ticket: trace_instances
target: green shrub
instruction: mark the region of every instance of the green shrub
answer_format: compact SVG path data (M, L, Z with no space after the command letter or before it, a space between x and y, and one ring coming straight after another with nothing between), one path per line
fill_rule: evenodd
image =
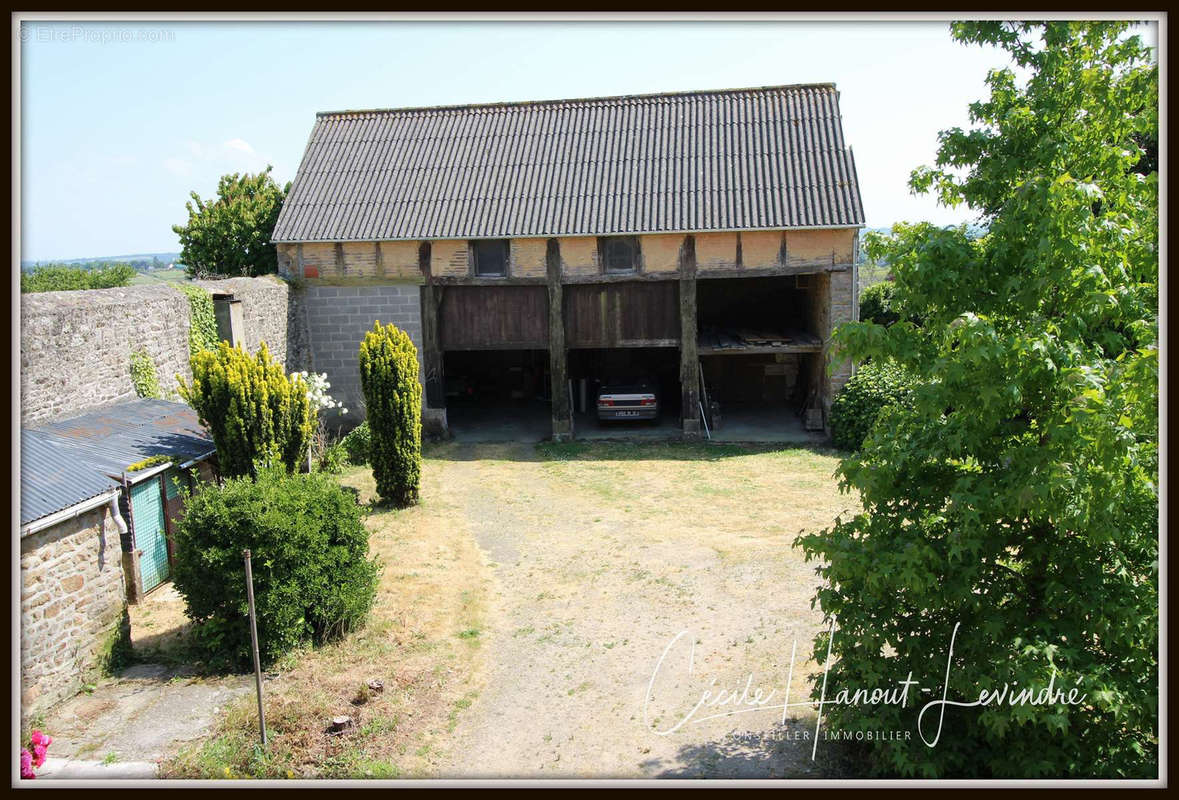
M892 303L896 285L891 281L885 281L868 287L861 291L859 306L859 319L864 322L873 322L887 326L897 322L900 316L893 310Z
M131 353L130 360L130 370L133 385L137 395L142 398L159 398L161 394L155 365L153 360L146 350L140 349Z
M363 465L369 463L370 445L370 429L366 419L343 438L342 443L347 455L348 463L355 465Z
M306 457L313 428L313 423L306 383L298 376L288 376L281 365L272 361L264 342L256 356L251 356L239 346L233 349L223 340L215 350L203 350L191 356L192 384L187 384L181 376L177 376L181 396L196 410L202 423L208 427L217 450L220 472L228 477L254 474L256 463L282 463L288 471L297 470Z
M421 466L421 387L418 379L419 369L416 349L408 335L391 324L382 327L378 321L366 335L360 347L359 358L362 390L365 398L370 434L370 460L378 493L382 501L401 508L416 503L418 498Z
M344 465L347 459L345 449L341 443L334 443L325 447L319 458L318 467L319 471L328 474L340 474L343 470Z
M190 284L182 284L175 287L185 294L189 302L190 312L190 326L189 341L190 357L202 351L215 349L220 339L217 328L214 305L211 292L199 286Z
M911 379L902 369L888 362L869 362L862 365L837 395L832 404L829 422L833 443L840 448L853 451L859 449L875 423L882 409L889 405L907 400L910 394Z
M211 665L248 669L251 655L243 550L251 549L260 654L267 665L296 646L324 643L362 625L373 602L379 568L376 560L368 560L368 536L354 495L344 490L334 479L322 474L286 475L280 468L261 469L256 479L240 478L227 480L222 487L209 486L191 495L175 534L174 585L184 598L188 616L196 622L194 640Z
M129 285L136 274L134 268L126 264L114 264L99 269L50 264L21 272L21 293L31 293L53 291L81 290L123 287Z

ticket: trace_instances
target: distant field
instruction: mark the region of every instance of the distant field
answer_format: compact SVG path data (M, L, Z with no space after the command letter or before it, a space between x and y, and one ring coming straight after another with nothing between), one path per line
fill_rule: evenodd
M138 272L131 282L131 285L146 285L171 282L182 282L188 280L187 276L184 270L180 269L167 269L165 270L157 270L150 272Z
M859 265L859 288L862 290L874 284L882 282L886 279L889 272L887 265L878 264L868 261Z

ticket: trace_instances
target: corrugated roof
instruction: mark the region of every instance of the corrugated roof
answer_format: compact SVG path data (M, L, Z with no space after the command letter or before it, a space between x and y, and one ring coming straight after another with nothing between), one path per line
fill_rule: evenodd
M215 449L212 439L199 421L195 412L186 404L154 399L139 399L90 412L76 417L39 426L36 430L64 440L85 457L93 468L106 475L117 477L130 465L156 455L189 459L205 456Z
M830 84L468 106L319 113L298 171L272 236L278 242L509 237L860 226L864 219L853 157L844 142L836 88Z
M20 522L22 526L110 491L117 487L116 483L93 468L85 457L65 441L46 433L26 429L21 431L21 497Z

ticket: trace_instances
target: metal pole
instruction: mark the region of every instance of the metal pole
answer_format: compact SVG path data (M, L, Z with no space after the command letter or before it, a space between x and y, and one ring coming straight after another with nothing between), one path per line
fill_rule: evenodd
M263 702L262 675L261 673L252 575L251 552L248 548L243 553L246 575L249 617L256 685L258 709L262 745L268 745Z

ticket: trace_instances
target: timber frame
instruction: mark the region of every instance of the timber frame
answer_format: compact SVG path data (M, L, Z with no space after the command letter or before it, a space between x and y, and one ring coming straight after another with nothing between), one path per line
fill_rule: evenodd
M812 261L757 268L729 267L701 269L697 263L695 234L683 235L675 270L655 272L572 274L562 269L560 240L551 236L545 242L545 277L513 276L490 278L467 276L435 276L431 269L431 242L423 241L418 248L421 274L421 304L424 396L426 407L444 415L446 406L443 338L441 328L441 309L450 287L533 286L546 288L548 317L547 343L552 409L552 439L566 442L574 437L574 418L568 378L567 311L565 307L565 287L597 284L673 282L677 285L679 326L677 338L627 340L616 343L613 347L678 347L682 411L681 426L685 438L700 437L700 355L719 351L698 348L698 317L697 284L700 280L818 275L852 270L852 265L825 258ZM826 353L828 344L823 336L820 344L745 348L745 353ZM484 347L469 347L465 349L501 349L491 342Z

